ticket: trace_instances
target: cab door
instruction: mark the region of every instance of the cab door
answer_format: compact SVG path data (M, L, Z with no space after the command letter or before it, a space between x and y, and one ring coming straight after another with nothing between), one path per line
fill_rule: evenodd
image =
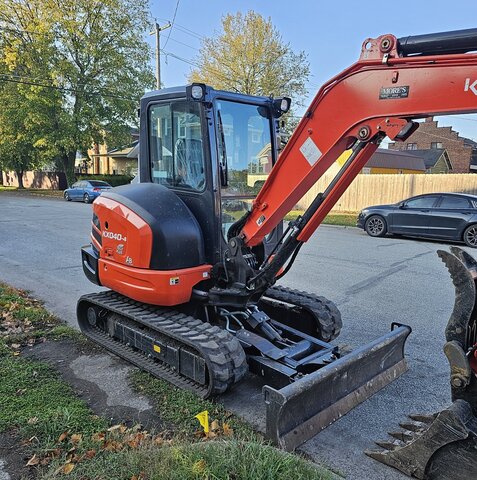
M272 131L273 121L270 108L253 104L249 104L218 98L215 105L216 111L217 137L218 151L223 170L225 166L226 184L221 186L221 218L223 239L227 242L227 235L231 226L251 209L252 203L272 169L275 155ZM281 224L264 239L265 255L275 245L283 229Z

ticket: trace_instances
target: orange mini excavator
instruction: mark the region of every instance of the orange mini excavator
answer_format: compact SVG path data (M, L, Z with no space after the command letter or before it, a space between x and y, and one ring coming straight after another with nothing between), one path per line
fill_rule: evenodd
M216 90L202 83L147 93L141 101L139 183L112 189L102 194L93 205L91 244L81 250L84 272L91 281L111 290L81 297L77 309L80 328L93 341L156 376L205 397L221 394L240 381L248 371L263 378L268 436L284 448L293 449L406 371L403 349L411 328L395 322L389 333L345 355L331 343L338 335L342 325L340 313L331 300L275 285L288 272L303 244L307 241L386 136L396 141L404 140L420 125L413 120L433 115L477 112L477 54L467 53L477 49L477 29L397 39L389 34L363 42L360 60L326 83L320 90L280 155L279 118L290 108L290 98L257 97ZM353 152L327 188L315 198L303 215L282 227L284 217L345 150L349 149Z

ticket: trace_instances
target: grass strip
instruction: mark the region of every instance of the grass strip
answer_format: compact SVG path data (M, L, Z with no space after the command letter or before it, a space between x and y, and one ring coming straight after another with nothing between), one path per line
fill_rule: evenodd
M63 190L38 189L34 189L30 188L19 189L18 187L0 186L0 192L7 192L28 195L47 196L52 197L56 197L63 198Z
M93 414L85 402L79 399L53 368L41 362L23 358L20 352L23 346L48 339L77 338L77 333L45 310L42 304L25 293L0 282L0 433L13 430L22 441L18 448L24 448L28 454L28 478L53 479L65 477L74 480L157 480L167 479L280 480L298 479L325 480L334 478L332 473L311 463L296 455L286 453L269 445L246 424L227 412L223 406L197 397L139 371L134 372L131 379L135 388L155 399L158 414L172 427L165 432L145 432L140 426L110 425L107 420ZM205 438L202 432L198 435L198 424L194 416L202 410L209 410L212 432Z
M326 216L322 223L330 225L335 225L351 227L356 227L357 213L351 212L344 213L331 213ZM304 211L302 210L291 210L285 217L285 221L291 221L296 220L298 216L303 215Z

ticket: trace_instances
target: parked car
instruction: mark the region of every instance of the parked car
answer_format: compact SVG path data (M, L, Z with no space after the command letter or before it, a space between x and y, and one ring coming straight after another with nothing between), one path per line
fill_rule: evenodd
M112 186L106 182L97 180L81 180L72 185L72 187L65 190L64 195L65 200L69 201L76 200L82 201L85 203L90 203L94 201L103 191L108 190L112 188Z
M370 236L379 237L386 235L387 233L418 237L441 239L463 242L470 247L477 248L477 196L468 194L448 193L436 193L416 196L394 204L368 207L362 210L358 215L357 226L364 229Z

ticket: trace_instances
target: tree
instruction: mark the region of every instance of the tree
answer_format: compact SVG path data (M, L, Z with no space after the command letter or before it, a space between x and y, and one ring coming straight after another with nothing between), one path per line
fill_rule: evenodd
M270 18L266 19L257 13L250 11L244 15L240 12L234 15L228 14L222 18L222 31L215 36L203 40L197 63L198 67L191 72L189 81L207 83L215 88L234 91L252 95L290 96L294 99L294 103L301 104L300 99L307 94L305 86L308 79L310 70L306 54L302 52L294 53L289 44L284 42L279 32L273 25Z
M92 144L106 142L111 146L123 143L126 134L135 123L137 104L146 89L154 86L154 78L150 66L151 50L142 38L148 27L148 0L28 0L0 0L0 26L19 38L26 31L34 32L27 37L26 47L34 50L43 35L53 35L53 40L50 45L53 49L47 61L48 66L40 77L34 80L37 84L46 85L60 93L61 98L60 107L55 109L50 121L49 131L45 138L51 151L56 150L57 159L70 184L74 179L74 165L77 151L86 152ZM20 47L15 43L9 47L15 56ZM33 70L19 80L32 82L31 74ZM12 53L3 51L2 55L4 60ZM24 43L19 44L25 49Z
M0 38L0 169L16 171L20 189L23 188L23 172L40 167L53 161L57 153L51 137L51 119L60 107L61 96L57 90L37 85L34 79L47 75L53 50L53 35L37 28L39 39L33 43L31 31L24 25L24 29L12 30L5 27ZM34 29L34 24L27 27ZM21 81L26 77L29 81Z

